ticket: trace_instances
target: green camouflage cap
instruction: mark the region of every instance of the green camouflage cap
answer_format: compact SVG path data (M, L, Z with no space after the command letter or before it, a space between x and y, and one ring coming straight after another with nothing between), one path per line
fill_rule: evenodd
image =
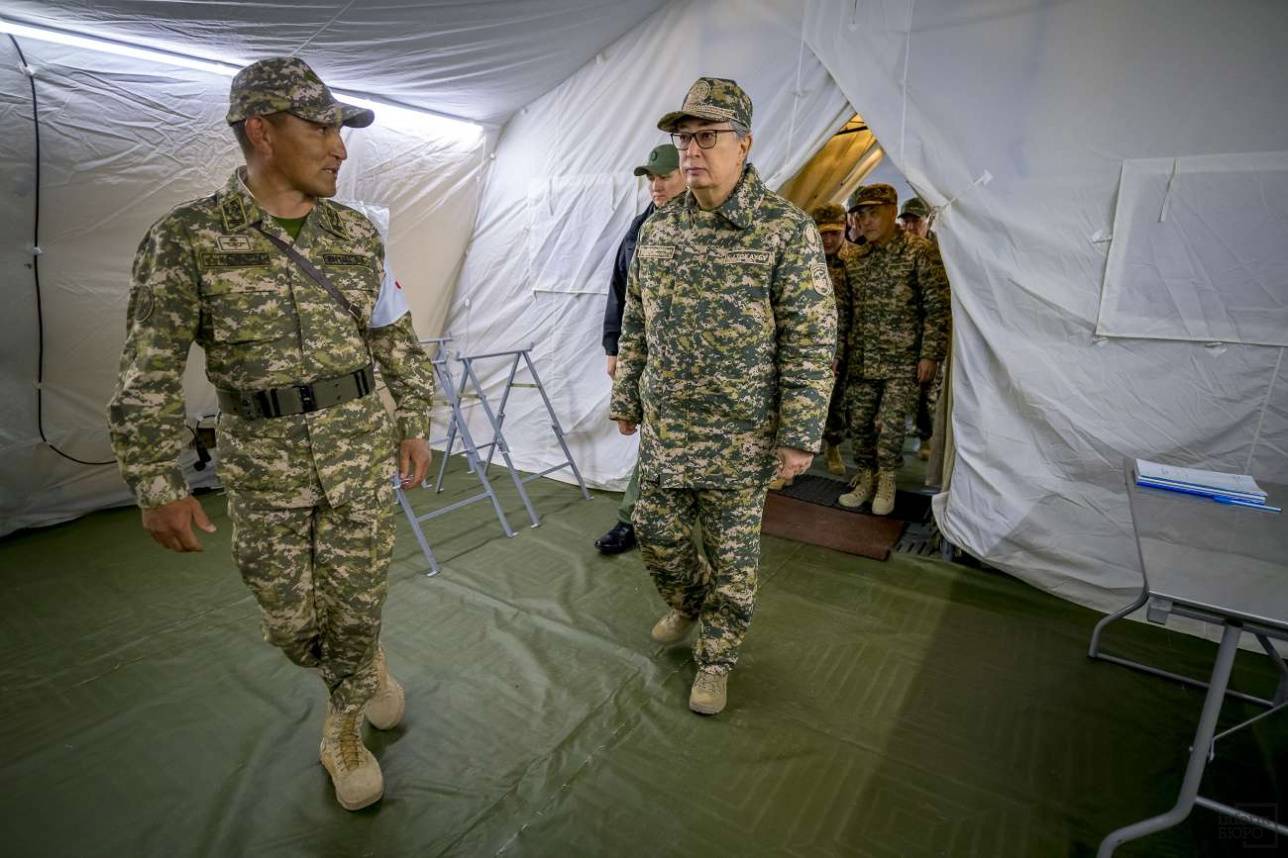
M691 86L680 110L667 113L658 121L658 129L671 133L678 122L688 117L716 121L729 121L738 123L750 130L753 109L751 99L732 79L701 77Z
M646 163L633 169L634 175L639 176L647 174L660 177L669 175L679 167L679 158L678 151L674 145L668 143L654 147L650 153Z
M851 193L847 199L846 207L846 211L850 212L857 208L857 202L861 193L864 189L864 185L858 185Z
M839 204L826 204L815 207L811 213L812 218L820 232L835 231L843 231L846 225L845 218L846 212Z
M306 120L326 124L338 124L359 128L369 126L374 120L374 111L338 102L328 88L305 62L295 57L275 57L256 62L240 70L231 83L229 110L225 120L231 125L252 116L287 112Z
M930 210L927 204L919 197L913 197L905 202L900 212L900 217L910 216L920 218L926 218L930 215Z
M898 199L897 192L893 186L883 183L877 183L862 187L851 196L851 210L855 208L877 205L897 205Z

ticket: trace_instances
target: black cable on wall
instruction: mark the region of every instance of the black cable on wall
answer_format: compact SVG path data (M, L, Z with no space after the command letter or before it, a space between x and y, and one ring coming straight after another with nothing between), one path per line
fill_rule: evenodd
M88 461L66 453L50 441L46 435L43 420L44 346L44 327L42 297L39 272L41 177L41 151L38 100L34 75L16 38L10 33L9 37L18 54L20 66L26 74L30 85L35 145L34 156L35 179L34 184L34 203L31 269L33 273L35 289L37 324L38 352L36 391L37 428L42 442L61 457L76 463L89 466L102 466L116 464L115 458L105 461Z

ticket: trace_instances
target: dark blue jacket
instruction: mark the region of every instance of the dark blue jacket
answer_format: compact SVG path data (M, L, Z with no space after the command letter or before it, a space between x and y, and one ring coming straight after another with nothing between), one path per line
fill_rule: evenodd
M618 355L618 342L624 312L628 273L635 249L639 231L643 224L656 209L651 202L642 214L636 217L630 225L625 236L618 249L608 293L603 325L603 345L606 355Z

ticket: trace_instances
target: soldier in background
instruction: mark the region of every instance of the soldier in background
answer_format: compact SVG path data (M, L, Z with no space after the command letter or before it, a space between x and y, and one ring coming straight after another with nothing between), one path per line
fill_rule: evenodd
M751 100L733 80L701 77L690 89L681 110L663 115L658 128L672 133L690 191L653 215L642 227L630 273L610 415L624 435L642 427L639 499L633 516L643 559L669 610L653 627L652 640L666 645L681 642L699 620L701 627L694 653L698 668L688 701L691 711L714 715L725 707L727 682L754 612L763 506L770 477L791 477L807 469L819 445L832 383L831 361L835 347L835 303L817 229L805 214L769 190L746 159L751 145ZM710 570L704 568L690 534L699 522Z
M933 379L920 385L915 413L914 424L918 439L917 457L923 461L929 461L934 427L934 414L942 384L944 364L941 362ZM903 204L898 218L903 229L913 235L928 239L938 249L937 238L931 228L931 212L929 206L919 197L912 197Z
M857 221L858 207L857 202L864 188L864 185L858 185L851 193L847 199L846 206L846 223L845 238L848 246L856 247L866 245L866 240L859 229Z
M605 308L602 343L606 354L606 369L610 379L615 377L628 272L641 226L657 210L686 189L685 178L679 167L679 155L674 145L667 143L655 147L650 153L646 163L634 169L634 176L647 175L651 203L631 223L618 249ZM594 545L601 553L610 555L628 551L637 545L631 517L639 494L639 469L637 461L618 509L618 523L595 541Z
M854 509L871 500L873 514L888 515L894 508L897 472L901 465L906 420L916 406L918 385L931 381L946 353L950 322L947 281L938 252L929 241L897 228L897 191L888 184L866 185L855 201L857 223L869 246L866 254L847 261L853 304L847 385L848 422L858 471L848 492L839 497L839 504Z
M228 496L234 559L260 606L265 636L299 666L317 670L329 695L319 755L342 806L353 811L382 798L383 774L360 734L363 717L380 730L393 728L404 715L404 691L389 672L378 639L394 537L391 478L397 469L404 487L422 482L431 462L427 442L433 385L432 365L419 345L406 304L384 265L384 247L375 227L360 213L330 201L346 151L339 130L372 124L373 111L340 104L305 62L290 57L262 60L241 70L232 82L228 120L247 160L215 194L178 206L149 229L134 259L125 348L109 416L114 451L142 510L143 526L161 546L183 553L202 549L191 527L215 531L175 464L185 436L182 378L190 344L201 343L220 404L219 474ZM397 432L374 389L373 355L397 407Z

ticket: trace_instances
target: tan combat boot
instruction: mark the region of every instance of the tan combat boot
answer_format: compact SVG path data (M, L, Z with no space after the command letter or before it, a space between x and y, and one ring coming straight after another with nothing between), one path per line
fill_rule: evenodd
M793 485L795 479L794 477L786 479L775 476L770 482L768 488L772 491L777 491L787 486Z
M860 468L850 484L850 491L841 495L838 499L838 503L842 506L849 509L857 509L873 498L874 474L870 468Z
M917 451L917 458L921 461L929 461L932 453L932 443L933 439L925 439L921 441Z
M405 690L389 671L382 647L378 646L374 662L378 677L378 685L375 693L366 705L365 713L367 719L375 729L386 730L391 729L400 723L405 713Z
M383 792L383 778L378 762L362 742L360 728L362 713L360 708L342 709L329 705L320 750L320 760L333 781L337 800L346 810L354 811L368 806L381 799Z
M677 643L685 639L696 621L683 615L678 611L672 609L655 624L651 632L651 637L654 642L661 644L672 644Z
M727 673L720 673L704 670L699 670L696 675L691 690L689 702L689 707L693 712L704 715L716 715L725 708L727 700Z
M881 471L878 476L876 493L872 503L872 514L882 516L887 515L894 509L896 493L896 475L894 471Z
M846 469L839 447L833 444L829 444L827 449L826 462L828 471L833 474L840 476L844 476Z

